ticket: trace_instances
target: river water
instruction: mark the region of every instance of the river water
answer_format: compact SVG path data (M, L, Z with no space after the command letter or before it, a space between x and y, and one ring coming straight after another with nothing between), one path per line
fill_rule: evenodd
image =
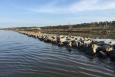
M109 58L103 59L98 57L94 57L94 58L86 54L82 51L80 51L76 49L72 49L72 51L68 51L68 48L64 47L58 47L57 45L53 45L49 43L45 43L36 39L14 32L10 31L0 31L0 77L115 77L115 62L109 60Z

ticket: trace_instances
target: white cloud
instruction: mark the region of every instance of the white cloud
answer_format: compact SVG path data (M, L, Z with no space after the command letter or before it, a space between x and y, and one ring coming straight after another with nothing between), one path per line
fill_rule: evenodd
M77 3L73 3L70 7L71 11L82 11L92 9L92 7L90 7L95 5L93 4L97 4L98 0L83 0Z
M70 6L71 11L75 12L82 11L89 11L102 10L106 10L115 9L115 1L111 0L108 1L104 0L82 0L81 2L75 3ZM103 2L100 2L101 1Z
M56 1L58 0L55 1L55 0L53 2L49 2L48 4L35 8L28 9L31 11L39 13L49 13L53 14L51 13L58 14L73 13L79 12L90 11L97 11L110 10L115 9L115 0L107 0L109 1L105 0L81 0L78 2L72 3L69 5L65 5L64 7L60 7L58 4L58 6L55 4L60 3Z

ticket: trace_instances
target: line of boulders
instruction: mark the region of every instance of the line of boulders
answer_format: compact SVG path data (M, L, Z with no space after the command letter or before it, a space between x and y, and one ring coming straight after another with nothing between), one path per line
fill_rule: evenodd
M18 31L18 32L31 37L37 38L42 41L47 42L48 42L59 45L60 46L66 46L70 48L76 48L92 55L96 55L97 54L103 57L109 57L113 60L115 60L115 45L113 44L111 43L113 42L106 43L103 41L97 41L93 39L88 37L73 36L67 35L69 36L65 35L51 34L41 33L29 31Z

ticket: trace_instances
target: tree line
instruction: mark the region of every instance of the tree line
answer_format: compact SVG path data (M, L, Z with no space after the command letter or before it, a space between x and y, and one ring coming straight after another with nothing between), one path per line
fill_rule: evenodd
M63 29L74 28L78 28L91 27L115 27L115 21L106 21L104 22L99 22L85 23L80 24L68 25L63 25L53 26L49 26L41 27L39 28L46 29Z
M2 28L6 30L11 30L20 29L21 30L22 29L27 30L36 29L36 30L40 28L43 29L63 29L76 28L83 28L96 27L112 27L113 28L114 27L115 29L115 21L107 21L103 22L99 22L85 23L80 24L66 25L62 25L52 26L54 25L50 26L39 27L35 26L37 27L21 27L7 28Z

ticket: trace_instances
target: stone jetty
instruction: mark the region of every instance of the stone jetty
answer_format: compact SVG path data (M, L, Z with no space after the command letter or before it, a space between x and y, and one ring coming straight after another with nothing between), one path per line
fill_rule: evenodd
M20 31L18 29L17 33L18 32L25 35L32 37L37 38L42 41L51 43L55 44L59 46L65 46L71 49L71 48L75 48L80 50L84 52L94 56L97 55L98 55L105 58L108 57L112 60L115 60L115 45L113 44L111 43L113 42L106 43L103 41L96 41L95 39L87 37L74 36L70 35L64 35L54 34L40 33L42 32L27 31L26 30Z

